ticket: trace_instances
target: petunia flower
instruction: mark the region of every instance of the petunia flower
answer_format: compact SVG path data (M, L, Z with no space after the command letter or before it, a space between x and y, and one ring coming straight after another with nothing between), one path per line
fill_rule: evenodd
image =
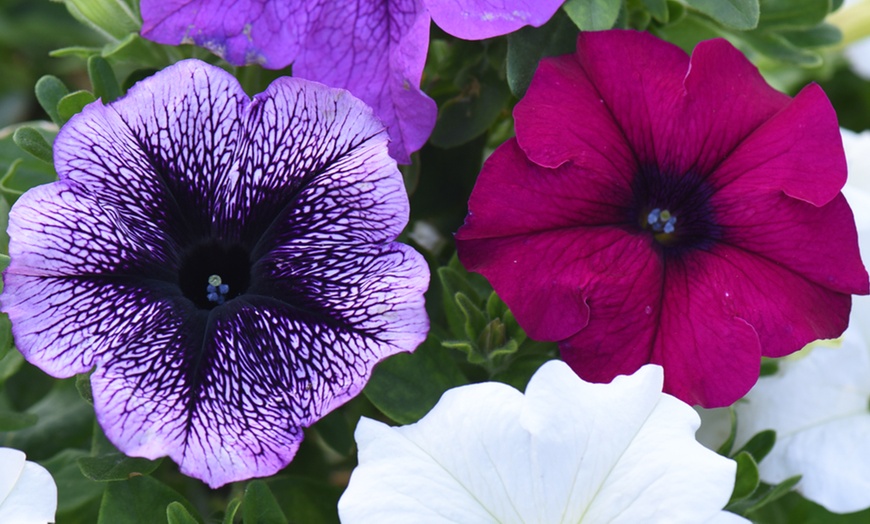
M9 224L11 262L5 276L2 310L9 313L17 346L28 360L56 378L94 370L91 378L96 416L112 443L129 455L151 458L170 455L185 472L215 487L236 480L273 474L292 459L308 426L361 391L375 363L389 355L415 349L429 329L421 295L428 285L428 269L420 254L394 240L408 220L408 200L395 162L387 154L387 134L368 108L347 92L300 79L281 78L251 101L230 74L193 59L176 64L135 85L125 97L109 105L91 104L62 128L53 147L59 181L27 191L11 209Z
M867 440L870 433L870 310L870 298L856 298L850 324L841 341L819 343L804 357L781 360L777 374L761 378L743 400L735 404L737 419L736 445L741 445L759 431L773 429L777 434L777 440L769 455L759 463L759 473L764 482L775 484L795 475L803 475L796 489L806 497L834 512L843 513L858 511L870 507L870 447ZM870 183L870 171L859 169L867 164L869 133L859 135L843 130L844 144L849 162L850 179L844 191L856 212L859 237L864 241L870 240L870 194L866 191ZM720 415L714 411L708 418Z
M395 428L367 418L360 419L355 435L359 450L359 462L337 507L343 524L386 523L554 523L601 522L624 523L651 522L686 523L749 521L721 510L728 501L735 482L736 463L699 445L692 436L700 421L692 408L662 391L662 369L655 365L644 366L633 375L618 377L610 384L585 383L562 361L550 361L537 370L523 394L509 386L492 382L460 387L447 391L429 414L415 424Z
M11 524L33 524L54 522L57 508L57 487L50 473L40 465L26 460L25 453L15 449L0 447L0 522Z
M665 391L687 402L711 407L728 405L744 395L757 380L761 356L783 356L814 340L839 336L846 327L853 293L868 294L868 276L860 260L852 213L840 191L847 176L835 113L818 85L807 86L793 99L772 89L739 51L722 39L699 43L690 58L681 50L646 33L614 30L580 35L576 54L543 60L526 95L514 111L517 138L507 141L486 161L470 199L468 217L456 237L459 257L466 267L487 277L531 338L559 341L563 357L582 378L601 383L651 362L664 366Z
M564 0L411 0L346 2L339 0L250 0L230 2L223 0L140 0L144 37L164 44L194 43L210 50L235 65L258 63L268 68L282 68L292 63L294 75L347 89L373 107L377 116L386 124L391 138L390 152L400 163L409 163L411 154L426 142L434 126L437 112L435 103L419 89L428 49L430 18L449 34L468 39L481 39L508 33L528 24L538 26L546 22L560 6Z

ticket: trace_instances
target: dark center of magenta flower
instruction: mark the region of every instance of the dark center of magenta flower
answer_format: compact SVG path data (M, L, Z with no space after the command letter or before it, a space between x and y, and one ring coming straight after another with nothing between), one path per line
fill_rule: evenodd
M180 270L178 283L183 294L201 309L211 309L244 293L249 288L251 277L251 264L248 252L245 248L237 244L229 244L213 239L209 239L195 244L184 253Z
M632 187L634 201L630 211L630 219L636 222L642 230L651 233L658 244L662 246L667 254L678 254L686 250L706 247L721 237L720 227L716 223L710 200L714 190L703 178L691 172L678 176L671 175L654 166L643 167L636 175Z

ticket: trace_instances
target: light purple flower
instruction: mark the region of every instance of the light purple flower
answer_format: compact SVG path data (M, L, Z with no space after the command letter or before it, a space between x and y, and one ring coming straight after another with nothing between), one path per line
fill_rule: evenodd
M420 148L428 138L434 126L436 115L436 104L419 89L429 41L430 17L448 33L467 39L480 39L508 33L528 24L538 26L547 21L564 0L405 0L346 2L335 0L242 0L141 0L144 37L164 44L194 43L209 49L235 65L258 63L268 68L282 68L293 63L294 75L345 88L374 108L376 114L387 126L391 139L390 152L399 162L408 163L410 154Z
M414 350L429 329L421 295L428 285L428 268L420 255L394 240L407 222L408 203L400 173L387 153L387 135L371 110L347 92L300 79L281 78L251 101L230 74L193 59L175 65L134 86L125 97L109 105L94 102L62 128L53 150L60 181L30 190L17 201L10 214L10 266L6 272L2 308L11 317L16 344L28 360L57 378L96 369L91 377L96 415L110 440L126 454L151 458L169 455L189 474L216 487L231 481L273 474L292 460L307 426L360 392L377 361L397 352Z

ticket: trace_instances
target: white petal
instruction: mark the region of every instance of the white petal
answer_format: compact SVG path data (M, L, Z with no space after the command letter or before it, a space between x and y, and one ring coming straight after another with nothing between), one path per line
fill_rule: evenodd
M7 524L32 524L54 522L57 505L57 489L54 481L49 472L41 466L32 462L24 462L24 454L16 450L10 450L6 448L0 448L0 463L3 467L0 489L6 486L7 472L5 459L11 458L17 467L19 457L24 467L19 469L11 489L0 504L0 522ZM16 471L14 466L11 470ZM17 453L8 453L12 451Z
M769 456L759 463L760 478L769 483L776 483L800 473L803 477L797 488L804 496L835 512L854 512L870 507L870 448L867 444L867 437L870 433L870 412L867 407L870 396L870 346L867 335L870 324L856 320L869 314L867 298L859 297L854 303L850 327L844 335L841 346L833 343L816 347L805 358L781 361L779 373L769 377L762 377L741 403L734 404L738 417L737 445L741 445L757 432L766 429L777 430L777 442Z
M561 522L705 522L718 517L733 488L735 463L702 447L693 439L699 418L689 406L662 392L662 370L656 366L646 366L631 377L619 377L610 384L587 384L562 362L546 363L532 379L524 396L507 385L492 383L477 384L448 391L428 415L416 424L395 429L363 418L356 431L360 462L338 507L344 524L404 522L437 523L532 523L551 524Z
M0 464L2 464L2 468L0 468L0 506L17 483L24 468L26 460L25 454L18 450L10 448L0 448Z

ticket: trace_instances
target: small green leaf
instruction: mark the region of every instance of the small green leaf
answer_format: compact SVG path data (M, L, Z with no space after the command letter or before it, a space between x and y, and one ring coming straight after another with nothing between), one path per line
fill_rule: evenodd
M504 346L507 342L506 331L504 323L498 317L487 323L477 339L477 344L486 355L490 355L495 350Z
M8 351L0 360L0 386L18 371L25 361L22 355L16 350Z
M485 132L505 109L512 94L506 84L494 73L479 79L473 79L461 94L441 104L439 108L439 115L434 129L430 137L431 144L444 149L456 147L471 141Z
M85 451L78 449L66 449L42 463L49 471L57 484L58 496L57 522L65 523L72 520L73 514L77 517L93 512L93 518L85 518L82 522L89 524L96 522L99 505L99 499L108 484L94 482L82 476L76 460L87 455Z
M507 36L508 46L506 68L508 83L513 94L518 97L522 97L528 88L537 67L542 58L548 56L556 56L575 52L578 33L576 24L562 11L558 10L550 21L538 28L525 27Z
M130 33L138 32L141 25L137 9L139 1L133 0L63 0L72 16L101 35L108 40L115 41L122 39Z
M453 349L461 351L465 354L469 362L476 365L482 365L487 362L487 358L470 342L462 340L459 341L449 340L442 341L442 346L449 349Z
M806 49L799 48L792 44L785 38L779 34L761 31L752 31L741 34L741 38L756 50L768 57L782 62L805 67L816 67L822 64L821 56L817 53Z
M756 499L752 505L744 512L746 513L756 511L762 507L767 505L782 497L791 491L801 480L801 475L797 475L792 477L791 477L764 492L762 496Z
M233 524L237 513L241 505L241 499L232 499L228 504L221 524Z
M742 500L752 495L759 486L760 481L757 463L749 453L745 452L740 452L733 458L737 463L736 481L729 504Z
M438 339L431 335L414 353L399 353L383 361L376 366L371 378L364 390L366 397L380 410L394 421L403 424L415 423L434 406L445 390L468 383L449 352L442 348Z
M775 359L764 357L762 359L760 370L760 376L769 376L773 375L777 373L779 369L779 362Z
M760 15L759 0L685 0L686 5L706 15L725 26L740 30L751 30L758 26Z
M614 25L619 14L622 4L622 0L567 0L562 8L578 28L582 31L595 31L611 29ZM660 4L664 5L665 0L659 0Z
M83 399L90 404L93 405L93 396L90 381L91 372L87 373L83 373L76 375L75 385L82 399Z
M793 45L803 48L814 48L832 46L838 44L842 41L843 35L839 28L827 23L823 23L808 29L787 31L780 31L779 34Z
M166 508L166 513L168 524L198 524L199 521L195 518L193 516L185 506L179 502L175 501L169 504Z
M60 125L65 121L60 118L57 108L59 101L65 96L69 94L69 90L61 80L54 76L47 75L40 78L35 85L35 95L40 105L49 117L55 124Z
M729 407L730 429L729 435L725 442L718 448L717 453L724 456L729 456L732 450L736 438L737 426L737 422L736 413L733 407Z
M88 59L87 66L89 76L94 89L94 94L96 98L101 98L104 103L112 102L121 96L121 89L113 70L109 64L103 57L94 55Z
M458 292L472 298L475 302L479 300L477 293L461 272L453 268L445 266L438 268L437 272L443 291L444 309L450 331L454 337L464 337L465 329L466 317L456 302L456 296Z
M464 334L468 340L475 341L486 326L487 320L482 310L468 296L461 292L455 293L455 300L465 319L464 324Z
M162 459L152 460L136 457L129 457L120 452L94 457L83 457L78 460L78 464L84 476L91 480L101 482L127 480L133 477L150 474L160 465Z
M87 105L97 100L92 93L84 90L79 90L63 97L58 104L58 113L63 123L67 122L73 116L78 113Z
M263 481L255 480L248 483L242 502L242 515L244 524L285 524L288 522L277 501L268 486Z
M49 164L53 164L52 146L46 140L36 129L28 126L21 126L15 130L13 137L13 141L23 150L30 154L34 157Z
M764 430L753 436L737 453L738 454L745 452L753 456L756 462L761 462L769 453L772 449L776 441L776 432L773 430Z
M165 522L167 514L167 506L173 502L179 502L186 507L191 515L195 512L192 506L184 497L174 490L161 482L149 476L134 476L128 480L108 483L102 499L99 516L98 524L140 523L147 524Z

